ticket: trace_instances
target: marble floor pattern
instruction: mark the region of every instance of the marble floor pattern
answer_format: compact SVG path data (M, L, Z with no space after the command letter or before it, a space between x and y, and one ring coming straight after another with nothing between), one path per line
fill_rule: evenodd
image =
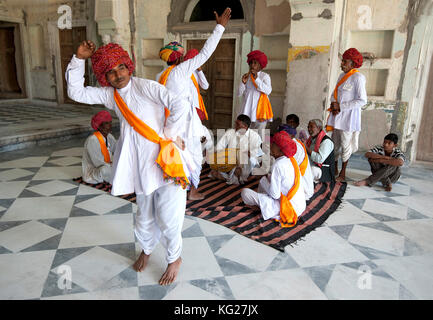
M50 145L0 153L0 299L135 299L228 300L345 299L381 299L404 300L433 299L433 170L421 167L405 167L401 178L389 194L378 185L372 188L352 186L353 180L368 176L368 165L361 155L354 155L349 164L349 184L342 206L320 227L292 246L287 246L284 253L246 238L228 229L197 218L185 217L183 228L183 264L176 282L164 288L156 283L166 266L163 246L157 246L144 273L136 273L131 266L140 252L133 231L134 216L136 205L92 188L75 183L71 179L81 175L81 158L83 139L75 139Z

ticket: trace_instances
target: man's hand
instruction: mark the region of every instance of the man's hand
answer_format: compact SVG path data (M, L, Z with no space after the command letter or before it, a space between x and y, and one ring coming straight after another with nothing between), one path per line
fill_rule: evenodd
M234 175L239 179L242 173L242 169L239 167L237 167L234 172Z
M218 15L216 11L214 11L215 16L216 20L216 23L221 25L224 27L226 26L231 16L231 9L227 7L221 16Z
M341 109L340 111L340 106L338 102L332 102L331 105L331 112L334 116L340 113Z
M195 70L199 71L202 71L202 68L200 67Z
M185 144L183 140L178 136L177 137L175 141L172 141L182 150L186 149L185 148Z
M205 136L202 136L200 141L202 142L200 143L205 143L207 140Z
M255 80L257 77L257 71L253 70L250 71L250 72L252 75Z
M90 40L84 40L80 45L77 50L76 55L77 58L84 59L90 58L93 54L95 52L96 48L95 44Z
M250 73L247 73L243 75L242 77L242 81L245 85L247 83L248 79Z

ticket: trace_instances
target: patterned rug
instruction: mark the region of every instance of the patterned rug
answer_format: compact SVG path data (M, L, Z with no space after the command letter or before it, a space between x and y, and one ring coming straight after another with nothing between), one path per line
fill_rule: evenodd
M205 195L205 200L187 201L187 207L186 214L219 224L251 239L272 247L283 252L285 246L292 244L325 222L330 215L337 210L347 187L347 183L320 183L315 185L315 191L313 196L307 203L306 210L299 216L297 225L290 228L281 228L278 222L271 220L263 220L259 209L245 206L240 196L242 188L250 188L256 190L261 176L251 176L245 185L228 185L224 182L208 178L210 167L202 169L200 184L198 190ZM95 185L86 183L80 178L73 179L75 181L107 192L111 192L111 185L107 183L102 183ZM119 196L134 203L136 199L135 194Z

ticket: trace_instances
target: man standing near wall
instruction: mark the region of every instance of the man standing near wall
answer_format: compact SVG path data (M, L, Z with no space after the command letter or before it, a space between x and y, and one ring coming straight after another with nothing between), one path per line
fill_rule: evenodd
M350 48L344 52L342 59L341 66L343 73L340 75L331 100L331 104L329 109L330 113L326 127L327 131L333 131L332 136L335 147L335 174L338 175L338 160L341 155L342 161L342 167L336 181L345 181L346 168L349 159L352 154L358 150L358 141L361 128L361 107L367 103L366 82L365 76L356 69L361 67L363 62L363 58L360 52L354 48Z

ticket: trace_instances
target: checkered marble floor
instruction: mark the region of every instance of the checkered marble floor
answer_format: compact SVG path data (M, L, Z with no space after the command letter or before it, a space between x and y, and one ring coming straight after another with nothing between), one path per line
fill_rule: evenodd
M433 170L424 168L404 168L402 177L389 194L380 187L354 187L350 181L342 206L320 227L293 246L288 246L284 253L248 239L221 226L196 218L186 217L183 227L183 264L176 283L166 287L156 284L165 269L164 249L159 245L152 255L145 271L137 274L131 266L140 252L133 233L134 216L136 205L92 188L75 183L71 179L81 175L81 158L83 139L75 139L53 145L0 153L0 299L179 299L184 300L253 299L404 299L433 299L433 178ZM368 163L356 154L350 162L349 179L356 180L368 176Z

